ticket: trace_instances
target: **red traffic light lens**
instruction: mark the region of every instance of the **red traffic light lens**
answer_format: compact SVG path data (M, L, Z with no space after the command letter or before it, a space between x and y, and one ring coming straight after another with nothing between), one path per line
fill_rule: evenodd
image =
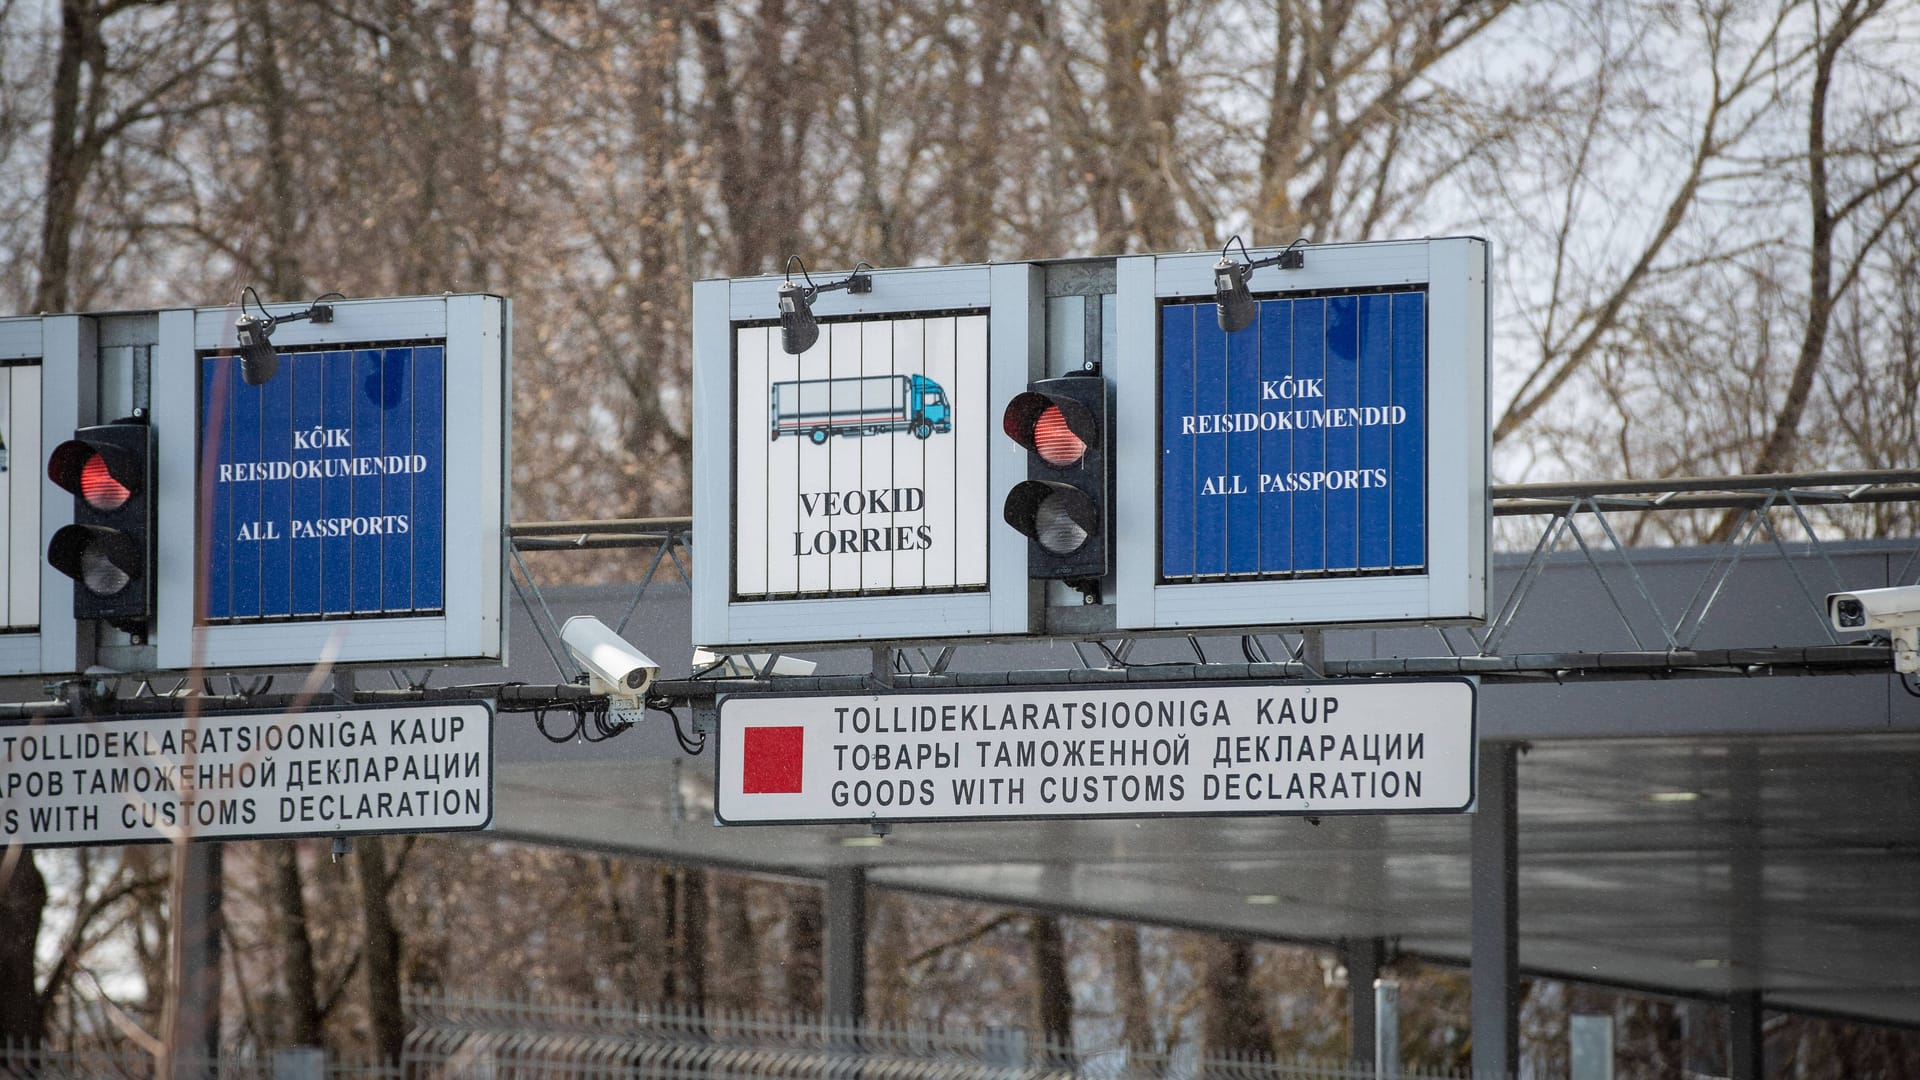
M1048 405L1035 420L1033 430L1034 450L1043 460L1056 467L1067 467L1083 459L1087 449L1086 443L1073 432L1064 414L1057 405Z
M97 453L89 457L82 467L80 478L80 494L89 505L97 509L108 511L116 510L123 506L131 496L130 490L114 477L106 459Z

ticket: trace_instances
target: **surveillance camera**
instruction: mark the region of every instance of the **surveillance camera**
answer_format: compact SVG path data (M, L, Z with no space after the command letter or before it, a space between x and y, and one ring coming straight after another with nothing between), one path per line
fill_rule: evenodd
M573 659L585 668L589 676L589 686L593 692L633 701L640 700L659 673L659 665L619 636L598 618L583 615L569 618L561 629L561 638Z
M1891 629L1920 626L1920 585L1862 590L1828 594L1827 606L1832 625L1837 629Z
M1905 674L1920 673L1920 585L1861 590L1828 594L1827 607L1832 627L1841 630L1887 630L1890 634L1895 670Z

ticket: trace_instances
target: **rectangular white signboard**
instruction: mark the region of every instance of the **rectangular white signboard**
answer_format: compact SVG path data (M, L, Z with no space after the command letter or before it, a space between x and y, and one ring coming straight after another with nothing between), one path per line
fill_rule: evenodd
M797 357L781 352L779 326L751 326L737 330L736 359L734 590L741 598L860 595L976 590L987 585L987 315L973 314L826 323L815 346Z
M41 367L37 362L15 361L4 355L4 343L0 343L0 630L37 628L40 622L39 599L41 549L39 504L46 481L41 444Z
M721 647L885 640L936 640L1029 632L1033 624L1024 545L996 542L996 533L1017 537L996 512L1025 460L1023 448L995 431L1007 403L1040 369L1045 313L1042 269L1030 264L872 270L870 292L822 291L813 300L819 336L798 355L785 352L779 301L783 278L770 276L696 282L693 289L694 407L693 514L702 523L694 538L694 560L706 569L693 584L692 631L695 645Z
M280 714L216 714L193 718L127 717L0 726L0 844L51 846L380 833L406 833L484 829L492 822L492 709L479 701Z
M1475 685L1468 679L913 692L859 696L738 695L721 701L715 815L721 824L1286 814L1458 812L1470 809L1475 793Z

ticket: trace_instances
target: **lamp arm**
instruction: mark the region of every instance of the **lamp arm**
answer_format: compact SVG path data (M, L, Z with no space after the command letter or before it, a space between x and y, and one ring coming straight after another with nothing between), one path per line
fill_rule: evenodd
M868 294L872 292L872 275L857 269L848 277L838 281L813 286L811 294L844 289L855 295Z
M324 324L333 322L334 310L332 304L315 303L304 311L280 316L269 316L272 323L277 324L295 321L309 320Z

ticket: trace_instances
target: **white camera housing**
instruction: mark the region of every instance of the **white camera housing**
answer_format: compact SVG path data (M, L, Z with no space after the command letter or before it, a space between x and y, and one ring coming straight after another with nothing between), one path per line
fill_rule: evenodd
M645 654L623 639L602 621L592 616L580 615L569 618L561 630L561 638L571 657L587 671L591 692L638 704L659 673L661 667Z
M1912 585L1832 593L1827 596L1827 609L1831 625L1838 630L1884 630L1890 632L1895 670L1907 674L1920 673L1920 585Z

